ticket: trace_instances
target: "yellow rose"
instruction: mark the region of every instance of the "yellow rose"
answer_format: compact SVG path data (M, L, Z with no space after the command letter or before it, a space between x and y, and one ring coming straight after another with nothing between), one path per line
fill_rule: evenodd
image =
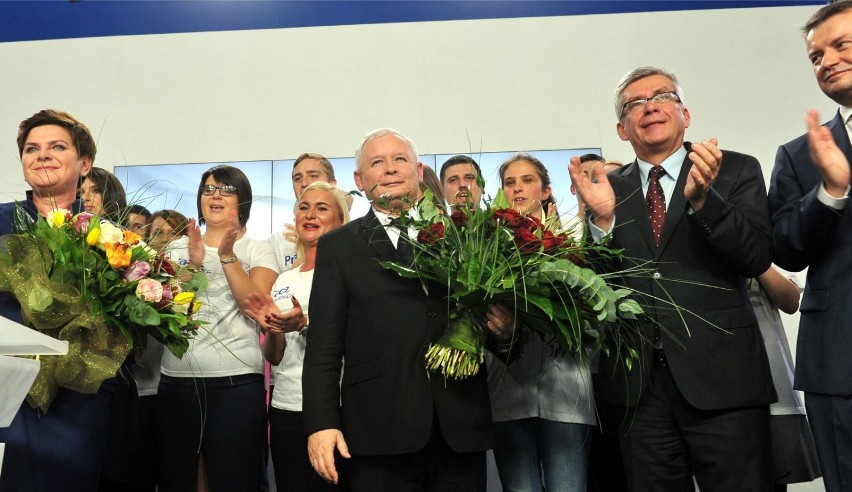
M192 314L193 314L197 313L200 309L202 305L203 304L199 301L194 301L192 305Z

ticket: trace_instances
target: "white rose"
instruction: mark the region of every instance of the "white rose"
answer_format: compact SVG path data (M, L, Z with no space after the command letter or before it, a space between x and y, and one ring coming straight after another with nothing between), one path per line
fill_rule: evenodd
M98 238L98 243L102 245L106 243L114 243L123 242L124 238L122 230L109 221L102 220L100 224L100 234Z

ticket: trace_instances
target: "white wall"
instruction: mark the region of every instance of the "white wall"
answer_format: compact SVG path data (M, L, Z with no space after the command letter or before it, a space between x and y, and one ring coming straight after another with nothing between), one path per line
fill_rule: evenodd
M391 125L410 135L424 152L567 148L601 146L609 158L631 159L633 151L615 135L611 91L621 74L638 65L655 64L674 70L681 78L694 121L688 136L697 140L716 135L724 146L756 155L769 170L776 145L801 133L804 110L813 106L830 113L834 107L818 90L809 69L798 28L814 7L768 8L395 24L57 40L0 44L0 61L7 70L0 99L0 126L9 137L0 140L1 167L17 173L14 134L18 121L42 108L54 106L68 110L86 120L99 136L98 166L291 158L308 149L332 156L348 156L366 130Z
M600 147L609 159L632 160L632 148L617 138L611 92L620 75L639 65L652 64L674 70L681 79L693 121L687 139L718 138L722 146L755 155L761 160L768 181L776 146L802 133L805 110L817 107L828 120L836 107L819 92L810 70L799 28L815 7L768 8L395 24L78 39L0 44L0 64L5 68L0 98L0 156L0 201L19 197L24 188L14 138L19 121L45 107L63 108L86 120L98 136L99 151L96 165L110 169L115 165L237 161L292 158L307 150L334 157L349 156L365 131L390 125L410 135L423 153Z

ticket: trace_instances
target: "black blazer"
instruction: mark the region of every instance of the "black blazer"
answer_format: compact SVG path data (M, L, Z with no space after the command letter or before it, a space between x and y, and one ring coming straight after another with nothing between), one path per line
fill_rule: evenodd
M400 261L397 252L372 210L368 214L323 236L319 241L310 303L311 317L303 372L304 418L306 434L329 428L340 428L353 455L388 455L416 452L427 444L433 428L433 417L437 416L445 441L457 452L481 451L493 447L494 441L484 365L478 375L463 381L447 380L426 370L424 356L428 345L443 333L447 325L447 304L440 285L428 285L429 295L419 281L403 278L379 265L378 259ZM343 377L339 386L342 365Z
M795 388L810 392L843 396L852 394L852 330L849 325L852 314L852 252L852 217L847 208L839 212L819 202L816 196L822 177L810 158L807 136L802 136L779 147L772 175L769 200L773 224L773 247L774 261L786 270L799 271L809 266L807 281L800 307L801 314L797 348ZM835 141L848 159L852 162L852 149L840 112L827 124Z
M769 404L776 399L765 349L743 280L762 274L770 265L770 228L764 182L758 161L753 157L730 151L724 151L718 176L701 211L690 214L683 190L692 163L686 158L669 203L660 246L655 247L643 194L638 164L634 162L607 175L616 193L615 225L611 246L624 249L625 259L617 266L622 269L640 265L650 273L623 277L624 285L639 292L646 313L635 326L638 335L634 341L640 352L640 363L628 372L621 362L621 352L602 358L597 381L598 395L606 401L619 405L634 406L649 383L654 346L654 329L658 326L672 375L680 391L690 404L701 409L710 410Z

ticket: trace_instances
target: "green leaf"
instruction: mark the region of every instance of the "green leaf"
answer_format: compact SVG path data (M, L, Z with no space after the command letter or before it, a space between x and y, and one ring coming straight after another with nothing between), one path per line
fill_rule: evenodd
M142 326L159 326L161 322L159 313L150 305L141 299L132 294L127 294L124 299L124 304L127 309L127 313L129 318L132 322Z

